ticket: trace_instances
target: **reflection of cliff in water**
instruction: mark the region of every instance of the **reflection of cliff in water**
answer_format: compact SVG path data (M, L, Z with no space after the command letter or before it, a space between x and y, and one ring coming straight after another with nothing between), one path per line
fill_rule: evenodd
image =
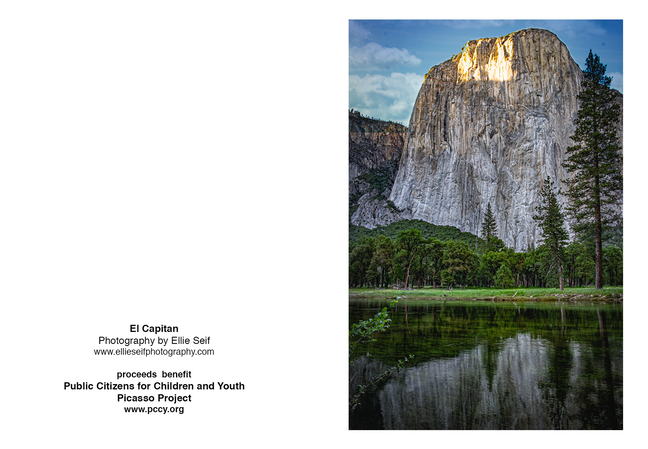
M352 417L352 428L423 429L598 429L622 428L622 356L613 359L610 354L622 354L621 342L610 342L602 330L600 343L594 344L583 344L565 339L551 341L523 333L496 343L482 340L474 349L464 351L456 357L430 360L394 375L376 394L363 399L364 404L358 414ZM352 388L389 366L374 359L362 358L352 368Z

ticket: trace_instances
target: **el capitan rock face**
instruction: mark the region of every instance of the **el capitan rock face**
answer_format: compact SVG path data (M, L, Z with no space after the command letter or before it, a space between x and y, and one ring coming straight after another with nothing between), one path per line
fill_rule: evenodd
M567 189L562 181L569 176L562 165L567 147L573 145L570 137L575 130L573 122L578 110L577 97L583 77L581 70L571 57L566 47L552 32L528 28L504 37L469 41L460 54L430 70L419 92L412 114L399 169L390 197L396 207L402 210L401 219L419 219L439 225L452 225L462 230L478 234L488 202L497 220L498 235L508 246L520 251L539 241L540 234L532 218L539 200L543 179L549 176L557 186Z
M542 184L547 175L563 192L568 189L563 181L570 176L562 166L575 129L574 123L578 110L578 95L583 77L582 71L572 58L564 44L550 31L528 28L503 37L481 39L468 42L459 54L430 70L419 92L409 123L396 176L389 180L390 189L356 191L350 218L352 224L372 228L405 219L418 219L438 225L448 225L479 235L485 211L489 202L496 219L498 235L508 246L520 251L540 242L540 232L532 218L539 203ZM354 183L362 185L362 176L358 178L360 164L353 161L354 136L350 122L350 198L354 193ZM362 153L364 160L373 160L366 151ZM382 149L377 156L385 161ZM389 161L392 165L398 158L393 156ZM618 101L622 104L622 95L618 93ZM622 139L622 122L618 134Z

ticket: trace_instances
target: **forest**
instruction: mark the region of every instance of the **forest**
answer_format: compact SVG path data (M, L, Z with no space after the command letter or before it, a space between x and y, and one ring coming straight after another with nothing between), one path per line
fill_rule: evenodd
M509 248L497 237L489 237L487 242L483 239L463 235L448 239L449 230L445 235L425 236L421 230L414 227L399 230L396 235L362 235L349 241L349 287L404 288L414 288L431 287L435 288L496 287L559 287L559 276L556 270L552 269L553 263L549 248L544 244L521 253ZM565 287L591 286L595 281L595 250L593 242L575 242L564 245L563 274ZM620 247L609 245L603 248L603 262L604 284L611 286L623 286L623 252ZM393 223L391 228L397 228L399 223Z

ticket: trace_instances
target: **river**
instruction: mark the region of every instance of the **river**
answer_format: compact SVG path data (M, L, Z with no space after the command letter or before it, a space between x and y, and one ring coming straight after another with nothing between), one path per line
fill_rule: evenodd
M623 429L623 305L540 303L502 303L402 300L388 313L392 321L388 330L374 334L376 341L363 345L354 352L357 358L350 366L349 398L355 395L360 387L391 368L408 355L415 356L404 368L386 377L360 397L360 405L350 412L349 429ZM373 317L389 301L369 300L351 300L349 312L350 324Z

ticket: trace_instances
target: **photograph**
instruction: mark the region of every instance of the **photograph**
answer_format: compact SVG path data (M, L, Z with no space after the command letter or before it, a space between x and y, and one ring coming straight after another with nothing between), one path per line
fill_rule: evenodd
M380 430L623 430L623 20L349 20L349 260L349 429Z

